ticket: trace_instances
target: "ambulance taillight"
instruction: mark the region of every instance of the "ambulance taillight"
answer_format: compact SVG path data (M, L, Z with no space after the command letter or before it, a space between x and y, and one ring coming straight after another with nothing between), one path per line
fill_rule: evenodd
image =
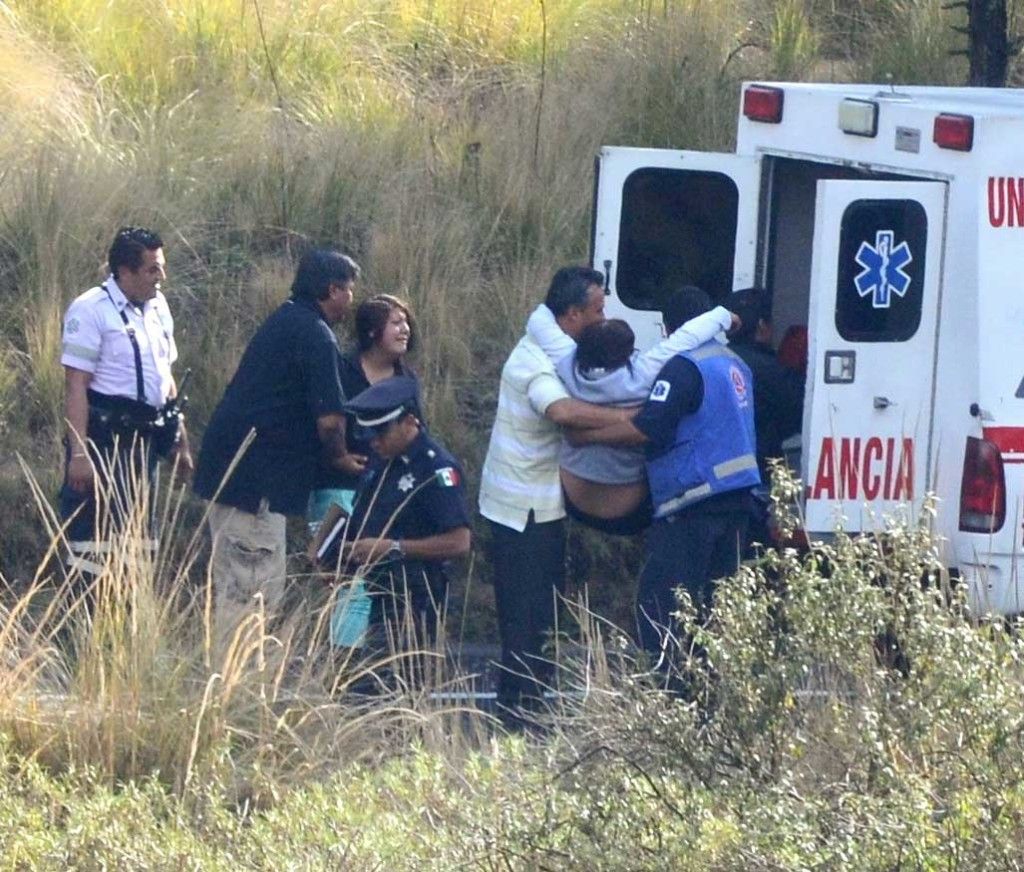
M780 123L782 119L784 98L784 91L780 88L758 85L749 85L743 93L743 115L750 120L767 123Z
M973 148L974 122L973 116L943 113L936 116L933 127L933 140L940 148L968 152Z
M1006 501L1006 490L1003 461L999 448L991 441L968 436L965 453L961 491L959 529L964 532L993 533L1001 529L1005 521Z

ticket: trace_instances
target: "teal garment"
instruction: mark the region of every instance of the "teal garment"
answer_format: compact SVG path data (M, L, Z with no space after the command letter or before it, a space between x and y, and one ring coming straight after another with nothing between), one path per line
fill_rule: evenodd
M336 601L330 622L330 640L333 647L361 647L364 643L369 624L371 608L371 599L363 579L355 578L350 584L339 586L336 593Z
M355 490L336 488L324 488L313 490L310 494L307 507L306 516L310 534L315 535L324 516L331 505L336 505L343 509L347 515L351 515L354 507L355 495Z

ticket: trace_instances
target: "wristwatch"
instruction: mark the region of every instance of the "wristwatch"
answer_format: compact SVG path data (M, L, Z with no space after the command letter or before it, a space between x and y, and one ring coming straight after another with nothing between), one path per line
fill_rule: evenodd
M390 543L386 556L388 559L395 560L400 560L404 558L405 552L401 539L393 539Z

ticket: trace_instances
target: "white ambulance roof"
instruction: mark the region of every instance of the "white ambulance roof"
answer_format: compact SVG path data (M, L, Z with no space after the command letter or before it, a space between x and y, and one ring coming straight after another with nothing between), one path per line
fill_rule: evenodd
M831 93L838 97L852 97L893 101L904 99L915 108L972 115L976 117L1024 117L1024 89L885 85L877 84L825 84L790 82L751 81L744 83L744 87L750 84L759 84L781 88L788 92L801 92L809 94Z

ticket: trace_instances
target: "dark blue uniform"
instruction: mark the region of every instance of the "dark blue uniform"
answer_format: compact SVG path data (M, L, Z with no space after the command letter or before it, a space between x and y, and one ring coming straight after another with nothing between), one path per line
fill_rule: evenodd
M699 349L671 358L660 372L650 397L633 422L649 439L646 451L656 518L645 539L647 555L638 590L637 604L639 637L644 648L657 655L676 606L674 589L684 587L703 616L710 607L713 591L712 580L734 573L745 541L751 506L750 487L757 483L749 371L734 354L710 342ZM743 464L734 460L721 464L740 470L723 476L722 481L700 480L695 473L704 467L699 458L719 452L743 452ZM736 414L730 417L717 413L736 405ZM688 421L698 426L696 432L684 434ZM747 426L737 426L735 417L742 417ZM716 367L700 368L709 361L720 364Z
M353 514L347 525L345 540L376 538L399 540L425 538L470 525L461 469L450 453L423 429L404 454L389 461L379 457L374 457L360 483ZM396 553L376 562L367 572L368 589L375 599L370 622L379 622L384 618L401 621L404 615L403 604L408 601L418 631L423 627L427 641L436 638L437 621L444 608L448 582L447 561L415 560ZM338 541L328 547L322 559L327 566L337 559Z

